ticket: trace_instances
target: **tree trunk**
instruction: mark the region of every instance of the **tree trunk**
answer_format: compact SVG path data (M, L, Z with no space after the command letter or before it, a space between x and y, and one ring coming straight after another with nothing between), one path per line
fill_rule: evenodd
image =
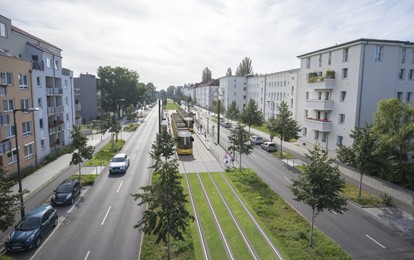
M283 159L282 145L282 139L280 136L280 159Z
M358 195L359 199L361 196L362 184L362 180L363 176L362 172L360 172L360 176L359 187Z
M168 260L171 260L170 244L170 235L168 230L167 237L167 246L168 250L167 248L168 252Z
M111 138L112 146L112 150L114 150L114 134L115 133L111 132Z
M314 224L315 212L315 208L312 208L312 215L311 228L310 233L309 246L312 247L312 242L313 234Z
M242 153L240 153L239 167L239 171L241 172L241 165Z
M79 181L81 181L81 163L79 163Z

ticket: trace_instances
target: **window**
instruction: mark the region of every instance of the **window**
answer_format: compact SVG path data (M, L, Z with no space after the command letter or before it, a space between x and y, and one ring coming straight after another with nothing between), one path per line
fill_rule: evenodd
M0 36L5 37L6 37L6 26L5 24L0 22Z
M13 100L3 100L3 110L4 112L9 111L13 111L14 107L14 104Z
M31 126L30 122L23 122L22 124L22 128L23 136L31 135Z
M302 135L305 136L307 135L307 129L305 126L302 130Z
M314 139L317 140L319 139L319 131L315 130L315 132Z
M403 92L397 92L397 98L400 100L402 100Z
M42 98L38 98L38 107L41 108L42 106Z
M28 88L27 79L27 75L20 74L18 75L19 83L19 87L22 88Z
M406 48L402 48L401 51L401 63L405 63L406 57Z
M348 77L348 68L343 68L342 71L342 79L347 79Z
M411 102L413 92L407 92L406 98L406 102L408 103Z
M375 61L382 61L383 59L384 50L384 46L380 45L377 45L375 51Z
M50 58L46 58L46 64L47 68L51 68L51 62Z
M67 106L68 104L68 97L65 97L65 100Z
M326 142L327 137L327 133L325 132L321 132L321 140L322 142Z
M43 118L39 119L39 126L42 130L44 128L43 119L41 119Z
M305 118L308 118L308 110L305 110Z
M337 139L337 145L342 145L343 143L343 136L339 136L338 134Z
M349 60L349 48L344 48L343 51L343 62L348 62Z
M0 84L7 85L12 85L13 83L13 77L12 73L8 72L0 72Z
M319 57L319 67L323 66L322 65L322 54L320 54Z
M7 153L8 161L9 164L13 163L17 161L17 150L16 149L12 150L13 151Z
M412 54L411 57L412 55L412 59L411 63L414 64L414 47L412 50Z
M23 109L29 109L29 99L21 99L20 102L20 108Z
M343 102L345 101L346 97L346 91L341 91L340 94L340 101Z
M45 138L41 139L40 143L41 149L42 150L46 149L45 148Z
M66 120L69 121L69 114L66 114Z
M309 98L309 92L306 92L305 95L305 99L308 100Z
M26 160L28 158L34 157L33 156L33 143L31 143L24 146L24 152Z
M414 78L414 69L410 69L409 72L409 80L413 80Z
M325 100L329 100L329 95L330 93L329 92L325 92Z
M310 66L310 57L308 57L306 61L306 68L308 68L309 70Z
M6 125L6 138L9 138L14 136L15 134L15 130L14 125Z
M399 72L399 76L398 76L400 80L403 80L405 75L405 69L400 69Z
M39 76L37 76L36 79L36 83L37 87L40 87L41 85L41 81Z
M339 114L339 124L344 124L345 122L345 114Z
M328 65L331 65L331 60L332 52L329 52L328 55Z
M59 66L59 61L58 60L54 60L54 67L56 71L57 69L58 71L59 67L58 64Z

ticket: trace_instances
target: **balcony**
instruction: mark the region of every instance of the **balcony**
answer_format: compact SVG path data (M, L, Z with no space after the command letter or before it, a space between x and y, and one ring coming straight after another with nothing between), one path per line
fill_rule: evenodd
M64 68L62 68L62 74L68 76L70 76L70 72L72 72L68 69Z
M57 114L62 114L64 111L64 107L62 106L56 106L54 107L48 107L47 109L48 113L48 117L49 116Z
M321 100L307 99L305 105L307 109L320 110L333 110L333 101L331 100Z
M46 88L47 96L53 96L62 95L63 93L63 89L61 88L56 88L48 87Z
M41 62L33 61L32 64L32 69L35 70L44 71L44 66L43 62Z
M49 126L48 131L50 136L51 135L57 133L61 131L63 131L64 127L64 125L62 124L54 126Z
M332 122L328 120L322 119L318 119L306 118L305 121L305 127L308 127L306 128L317 130L321 132L330 132L332 128Z
M327 78L315 78L315 80L309 81L308 82L308 86L313 89L317 90L321 89L322 90L334 89L334 85L335 79Z

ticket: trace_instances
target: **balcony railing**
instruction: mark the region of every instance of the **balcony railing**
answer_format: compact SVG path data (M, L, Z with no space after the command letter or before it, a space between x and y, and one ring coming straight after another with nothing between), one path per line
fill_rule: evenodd
M306 108L310 109L319 110L333 110L333 101L331 100L317 100L309 99L307 100L306 101Z
M305 127L312 129L317 130L321 132L330 132L332 128L332 122L328 120L324 119L320 119L306 118L305 123Z
M62 74L68 76L70 76L70 70L65 68L62 68Z
M48 112L48 116L58 114L60 114L64 112L64 107L62 106L58 106L54 107L48 107L47 110Z
M334 89L334 85L335 79L325 78L318 78L314 81L308 82L308 86L314 89Z
M49 135L57 133L61 131L63 131L64 127L64 126L62 123L61 125L53 126L48 128Z
M43 71L44 69L44 64L40 62L33 61L32 64L32 69L34 70L38 70Z
M61 88L57 88L47 87L46 90L48 96L52 96L61 95L63 94L63 89Z

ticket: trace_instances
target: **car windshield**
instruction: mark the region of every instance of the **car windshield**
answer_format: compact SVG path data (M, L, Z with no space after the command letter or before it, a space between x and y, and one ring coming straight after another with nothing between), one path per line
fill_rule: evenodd
M268 146L275 146L275 144L273 143L269 143Z
M16 226L16 230L26 231L31 230L37 229L40 225L41 221L41 218L37 217L29 217L24 219Z
M257 141L261 141L263 139L261 137L257 137L256 139Z
M57 193L68 193L72 192L72 185L68 184L63 184L65 185L60 185L57 189Z
M112 162L124 162L125 161L124 157L117 157L113 158Z

